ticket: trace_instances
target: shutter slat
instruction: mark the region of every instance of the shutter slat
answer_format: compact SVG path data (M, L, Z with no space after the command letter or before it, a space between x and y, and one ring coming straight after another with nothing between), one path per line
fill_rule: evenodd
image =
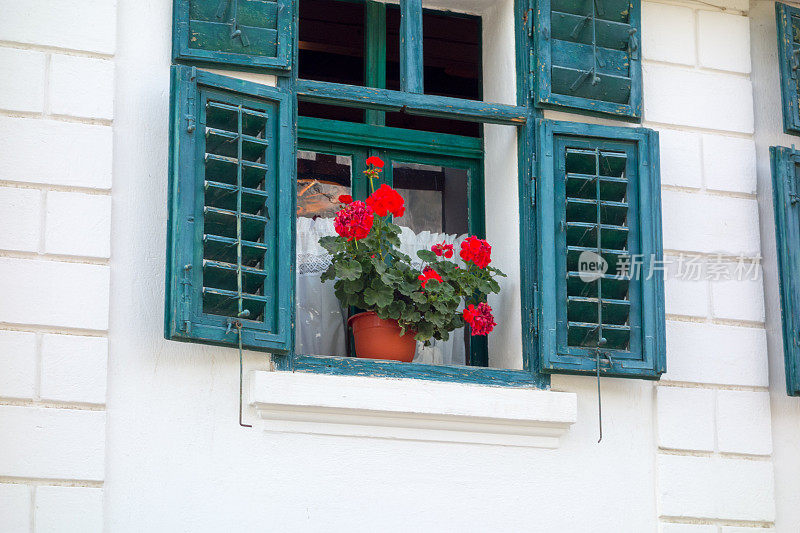
M632 84L630 78L606 74L598 75L595 84L585 70L554 65L552 69L552 85L553 91L561 94L594 100L600 100L608 102L623 104L629 101Z
M631 26L627 24L598 19L594 19L596 23L595 32L592 31L592 16L576 15L552 11L552 39L589 45L593 45L593 34L598 47L621 51L625 51L628 46Z
M597 12L597 17L601 19L624 23L628 23L630 10L630 0L597 0L602 8L602 12ZM595 0L551 0L551 9L555 11L578 15L587 15L592 13L592 4Z
M241 25L277 29L277 18L278 6L277 2L258 0L238 0L236 15L237 20ZM231 17L231 2L218 1L195 1L190 3L189 14L190 20L216 22L227 22ZM220 10L221 2L225 4Z
M607 74L629 79L630 60L626 51L603 48L597 48L597 61L595 61L591 44L583 44L561 40L554 40L552 44L552 62L554 67L563 67L585 71L596 67L599 75Z

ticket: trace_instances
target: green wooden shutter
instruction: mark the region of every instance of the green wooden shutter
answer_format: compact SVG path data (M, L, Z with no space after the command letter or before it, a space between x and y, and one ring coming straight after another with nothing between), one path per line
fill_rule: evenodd
M777 250L779 271L787 393L792 396L800 396L800 152L785 147L770 147L772 171Z
M173 17L173 55L175 60L187 60L247 67L267 67L288 70L291 66L291 54L294 29L294 0L174 0Z
M539 120L537 132L537 173L540 307L538 311L540 370L547 373L595 373L599 358L603 375L657 379L665 370L665 328L659 170L657 132L639 128L620 128ZM595 263L607 269L589 269Z
M790 134L800 135L800 8L789 6L785 4L776 3L777 28L780 72L781 76L781 86L783 107L784 131Z
M535 23L529 27L535 42L535 54L531 58L532 87L538 105L542 107L561 107L623 117L636 121L642 120L641 60L640 39L641 13L640 0L530 0L535 3L533 9Z
M193 67L173 66L172 74L170 184L165 327L167 338L222 344L237 344L236 321L242 321L242 344L253 349L284 351L290 347L291 297L293 286L292 223L293 137L290 118L290 95L278 89L200 71Z

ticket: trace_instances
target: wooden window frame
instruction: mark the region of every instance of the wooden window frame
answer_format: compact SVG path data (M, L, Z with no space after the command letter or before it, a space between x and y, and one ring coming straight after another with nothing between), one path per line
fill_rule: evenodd
M604 143L628 146L636 160L636 176L628 176L629 181L636 180L637 189L636 202L638 213L637 221L628 220L629 227L635 222L639 237L638 250L643 257L652 258L654 262L663 261L659 167L659 149L657 132L643 128L617 127L546 120L539 120L537 129L538 161L536 177L538 192L535 203L538 225L539 258L537 330L539 334L540 371L549 373L595 374L600 362L600 374L608 376L658 379L666 370L665 312L663 271L658 269L648 271L643 267L638 279L641 303L638 309L631 309L631 313L636 312L641 332L635 345L641 346L640 352L620 357L608 350L587 350L565 349L560 339L558 314L565 304L561 299L558 280L559 272L556 258L559 250L558 239L564 232L560 214L563 207L557 202L555 192L557 178L555 168L559 156L556 152L556 138L574 138L577 143L588 140L595 144Z
M800 151L783 147L771 147L770 152L772 176L778 270L781 301L781 311L787 394L791 396L800 396Z

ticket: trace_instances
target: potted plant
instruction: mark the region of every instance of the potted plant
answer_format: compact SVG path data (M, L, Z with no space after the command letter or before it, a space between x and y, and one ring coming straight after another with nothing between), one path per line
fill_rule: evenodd
M399 251L401 228L390 221L390 217L402 217L405 211L404 201L400 194L384 183L376 190L372 182L379 177L384 161L372 156L367 161L371 195L364 201L354 201L347 195L338 197L344 207L335 215L334 226L338 235L322 237L319 242L332 256L331 266L322 274L322 281L334 280L335 295L343 305L363 310L348 320L354 335L356 355L363 358L388 359L409 362L413 359L417 340L429 344L432 339L447 340L451 331L469 325L471 335L487 335L496 326L490 305L486 303L487 296L500 290L496 277L505 275L498 269L491 266L491 246L484 240L471 236L461 243L460 256L464 263L462 268L452 260L454 254L453 245L442 243L417 253L423 264L422 271L413 267L410 257Z

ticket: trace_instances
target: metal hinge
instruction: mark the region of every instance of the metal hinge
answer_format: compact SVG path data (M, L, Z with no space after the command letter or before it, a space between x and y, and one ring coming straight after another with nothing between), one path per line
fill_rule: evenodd
M191 279L191 273L192 265L188 264L183 267L183 279L181 283L183 287L183 292L181 306L182 330L189 335L191 327L191 321L189 320L190 306L190 289L192 284Z
M187 132L192 133L196 130L195 115L195 87L191 87L187 99L187 112L186 116L187 124ZM197 74L196 67L192 67L190 72L189 81L194 84Z
M534 25L533 21L534 11L534 4L535 0L529 0L528 4L528 8L526 12L526 20L525 18L527 34L529 38L533 38Z
M530 172L531 180L530 189L531 203L531 207L536 207L536 181L537 177L536 172L536 164L535 149L531 155L530 162Z
M800 202L800 195L797 191L797 178L795 175L796 167L796 163L792 162L788 163L787 176L787 193L791 206L799 202Z
M531 49L529 52L529 94L531 99L535 99L536 91L536 59L534 51Z

